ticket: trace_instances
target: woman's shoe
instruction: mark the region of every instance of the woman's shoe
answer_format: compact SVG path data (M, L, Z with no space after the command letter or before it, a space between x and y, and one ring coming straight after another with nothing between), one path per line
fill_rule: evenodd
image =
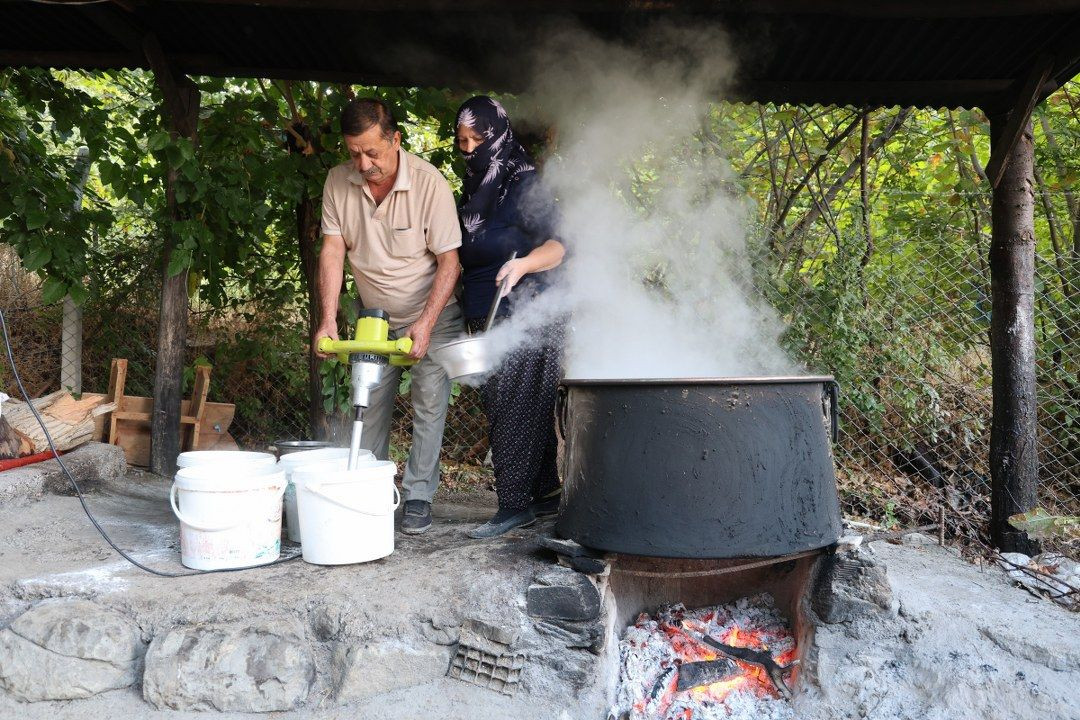
M530 507L523 510L500 509L491 520L475 528L467 533L470 538L483 539L496 537L516 528L529 526L535 522L536 516L534 510Z
M534 514L538 517L554 515L558 513L561 499L561 488L533 502L532 507Z

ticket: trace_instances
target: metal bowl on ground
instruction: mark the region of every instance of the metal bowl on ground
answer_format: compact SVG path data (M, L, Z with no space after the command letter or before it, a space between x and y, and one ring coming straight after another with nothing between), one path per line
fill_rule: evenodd
M273 445L280 457L291 453L332 447L334 443L327 441L303 440L277 440Z
M492 362L490 341L481 334L456 340L432 349L428 353L435 362L445 369L450 378L467 384L472 381L479 381L492 370Z

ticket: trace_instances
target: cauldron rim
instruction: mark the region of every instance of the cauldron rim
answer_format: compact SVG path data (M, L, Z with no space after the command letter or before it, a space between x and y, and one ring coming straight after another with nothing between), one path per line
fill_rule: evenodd
M821 376L755 376L733 377L698 377L676 378L563 378L561 384L569 386L622 385L746 385L769 384L818 384L835 382L835 377L825 375Z

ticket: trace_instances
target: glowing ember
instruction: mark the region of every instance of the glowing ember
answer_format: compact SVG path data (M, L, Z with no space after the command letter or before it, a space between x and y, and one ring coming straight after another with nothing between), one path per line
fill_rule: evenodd
M716 720L735 717L775 720L794 718L791 708L762 666L729 657L700 641L704 636L725 645L767 652L779 666L788 666L796 659L795 638L769 595L760 595L725 605L689 610L680 604L660 607L654 617L643 613L626 632L620 644L621 668L616 703L611 710L612 717L636 720ZM790 684L793 679L789 674L785 679Z

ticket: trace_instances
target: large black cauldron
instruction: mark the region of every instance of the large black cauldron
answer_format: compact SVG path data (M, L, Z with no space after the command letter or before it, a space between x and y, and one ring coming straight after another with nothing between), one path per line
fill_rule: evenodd
M830 436L836 433L836 385L831 377L646 380L565 380L560 391L559 421L564 440L564 496L556 528L559 534L586 546L612 552L670 558L772 557L828 546L839 538L841 523Z

